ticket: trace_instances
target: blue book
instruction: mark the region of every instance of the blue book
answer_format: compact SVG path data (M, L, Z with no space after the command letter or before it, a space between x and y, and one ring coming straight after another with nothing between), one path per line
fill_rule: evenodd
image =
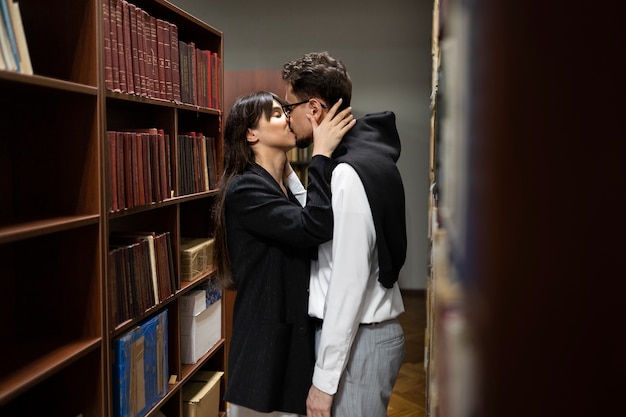
M120 417L133 417L145 415L167 392L168 371L167 310L164 310L143 323L133 328L123 335L113 340L112 381L112 391L114 415Z
M0 9L5 27L8 34L9 40L11 47L12 53L14 57L16 64L18 73L22 71L21 70L20 57L16 39L9 8L8 2L13 0L0 0Z

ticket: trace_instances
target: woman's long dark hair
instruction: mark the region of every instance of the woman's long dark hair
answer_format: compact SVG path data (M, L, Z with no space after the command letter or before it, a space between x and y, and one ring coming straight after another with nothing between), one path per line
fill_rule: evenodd
M216 268L214 283L224 289L236 289L232 274L230 259L228 255L226 228L225 197L227 187L233 177L243 172L248 165L254 163L254 154L247 141L247 129L256 128L262 115L269 121L271 117L274 99L282 104L281 99L273 93L265 91L258 91L237 99L230 110L224 127L224 171L221 178L218 192L213 210L213 218L215 226L214 234L215 238L213 256L213 264Z

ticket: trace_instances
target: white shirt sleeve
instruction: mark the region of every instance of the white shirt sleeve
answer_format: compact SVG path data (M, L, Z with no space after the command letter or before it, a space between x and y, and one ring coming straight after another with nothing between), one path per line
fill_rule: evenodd
M313 274L312 286L316 285L315 280L321 278L325 287L326 282L328 287L324 298L317 296L311 309L323 314L323 328L317 352L317 359L312 383L322 391L331 394L336 393L340 377L346 366L352 344L362 318L362 307L368 297L372 281L376 281L378 266L375 229L369 203L362 183L357 173L349 164L339 164L333 172L331 183L334 224L333 240L320 247L321 269L312 268ZM328 245L332 246L332 254L322 253L328 250ZM319 311L320 303L323 303L323 311ZM317 287L310 290L316 292Z

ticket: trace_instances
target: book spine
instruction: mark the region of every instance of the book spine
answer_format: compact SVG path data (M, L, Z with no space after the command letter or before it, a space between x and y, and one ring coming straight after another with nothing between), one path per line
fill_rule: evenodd
M130 94L134 94L139 86L135 84L135 79L133 71L133 60L131 26L131 19L130 4L125 0L121 0L122 6L122 15L123 31L125 63L126 73L127 92Z
M116 44L118 68L119 90L122 92L128 92L126 77L126 65L125 48L123 22L123 7L120 0L111 0L111 17L115 18L111 20L116 24L111 28L117 32L115 37L117 45Z
M102 2L103 10L103 29L104 35L103 39L105 56L104 62L104 66L105 88L109 90L113 90L113 76L112 53L112 49L111 24L109 2L105 0Z
M157 49L157 36L156 17L149 15L148 19L150 31L150 52L152 65L151 66L152 92L152 97L156 98L160 98L159 87L159 69Z
M0 10L5 29L7 33L10 46L10 50L18 72L22 72L20 57L14 30L13 25L10 14L8 0L0 0Z
M166 100L173 100L172 78L171 63L171 40L170 27L171 27L169 22L164 21L163 30L164 28L163 35L164 62L165 76L165 82Z
M170 43L171 47L171 59L172 81L172 91L173 99L177 102L181 102L180 70L180 62L179 45L178 28L175 24L171 24L170 29L171 39Z
M159 98L163 99L167 98L166 94L165 73L165 63L164 40L164 26L165 22L160 19L156 19L157 37L157 52L158 62Z

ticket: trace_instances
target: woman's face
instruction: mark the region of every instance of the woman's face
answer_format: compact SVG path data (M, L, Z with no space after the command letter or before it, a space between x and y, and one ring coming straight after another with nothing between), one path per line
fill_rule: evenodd
M269 121L262 115L259 120L256 128L250 130L258 141L265 146L276 148L286 151L295 147L295 135L291 130L287 118L282 109L281 104L274 99Z

